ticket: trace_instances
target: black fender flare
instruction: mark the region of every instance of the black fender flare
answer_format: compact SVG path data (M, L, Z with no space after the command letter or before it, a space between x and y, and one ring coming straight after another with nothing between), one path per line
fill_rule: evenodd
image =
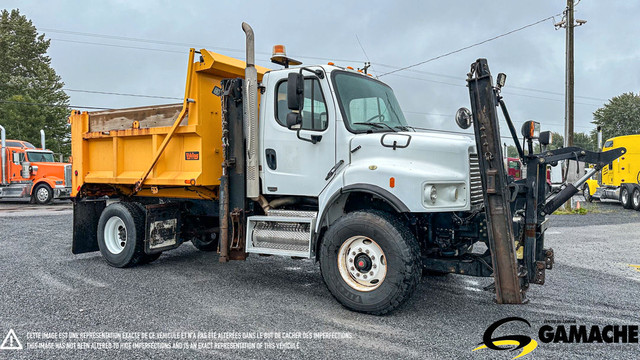
M360 192L374 195L388 203L397 213L406 213L411 211L403 202L390 192L376 185L360 183L356 183L344 187L332 195L326 203L327 207L320 218L317 223L321 228L326 219L330 209L337 199L346 194L354 192ZM312 240L312 249L314 249L317 261L318 251L317 253L320 237L320 233L314 233L314 236Z

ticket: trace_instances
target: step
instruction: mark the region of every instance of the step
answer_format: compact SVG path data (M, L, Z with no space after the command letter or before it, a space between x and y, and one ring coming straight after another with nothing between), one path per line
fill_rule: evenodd
M270 210L268 216L251 216L247 219L246 246L247 253L277 255L310 258L312 255L311 243L317 215L316 212L281 210Z

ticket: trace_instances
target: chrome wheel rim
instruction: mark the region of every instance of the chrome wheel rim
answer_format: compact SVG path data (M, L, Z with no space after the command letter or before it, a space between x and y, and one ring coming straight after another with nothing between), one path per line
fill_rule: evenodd
M339 249L337 262L339 271L342 278L350 287L356 290L367 292L377 289L384 281L387 271L387 259L381 247L373 240L365 236L355 236L346 240Z
M635 190L633 194L633 205L635 208L639 208L640 206L640 191Z
M628 190L625 188L622 189L621 198L621 202L624 204L622 205L627 205L629 198Z
M41 202L45 202L47 201L49 197L49 193L47 189L44 187L40 187L37 191L36 195L37 199Z
M107 248L109 252L115 255L121 253L124 249L126 245L127 239L127 230L125 225L122 219L116 216L112 216L107 222L105 226L104 233L104 241Z

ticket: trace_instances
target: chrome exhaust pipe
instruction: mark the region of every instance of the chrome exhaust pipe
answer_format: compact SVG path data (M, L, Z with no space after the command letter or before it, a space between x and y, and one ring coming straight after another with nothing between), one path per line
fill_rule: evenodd
M258 150L259 141L258 137L257 84L257 70L255 66L254 33L253 30L249 24L242 22L242 28L246 36L246 62L244 88L244 113L247 144L246 153L246 196L251 199L257 201L260 195L259 185Z
M43 129L41 129L40 132L41 142L41 146L42 150L46 150L45 143L45 133Z
M7 185L6 172L7 163L6 144L6 134L4 126L0 126L0 133L1 149L0 147L1 155L1 165L2 169L1 174L2 177L1 182L2 185Z

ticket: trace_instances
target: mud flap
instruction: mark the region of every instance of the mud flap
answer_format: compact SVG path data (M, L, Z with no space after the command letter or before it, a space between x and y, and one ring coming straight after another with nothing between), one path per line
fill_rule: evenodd
M73 230L72 253L77 254L98 251L97 234L98 221L102 212L106 206L106 200L86 200L78 201L74 200L73 205Z
M180 208L179 204L171 203L166 204L162 204L146 205L146 212L145 249L145 253L150 254L156 253L176 248L182 243L180 236Z

